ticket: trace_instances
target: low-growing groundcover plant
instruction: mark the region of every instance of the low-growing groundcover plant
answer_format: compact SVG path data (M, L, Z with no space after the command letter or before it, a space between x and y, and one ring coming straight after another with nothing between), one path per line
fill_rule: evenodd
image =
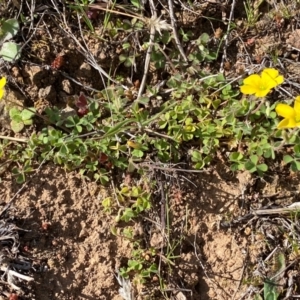
M297 97L293 108L286 104L276 102L272 104L266 97L271 91L271 90L284 82L283 76L279 74L278 70L270 68L262 70L261 75L254 74L244 79L243 84L240 88L242 93L246 95L254 95L260 102L257 107L253 103L253 109L249 112L247 117L255 123L256 119L260 119L261 125L260 123L261 129L257 129L258 134L261 131L262 127L266 125L264 135L255 154L250 154L250 160L245 164L245 168L251 172L257 171L260 175L268 169L267 165L265 163L259 164L259 161L270 158L275 159L277 150L280 150L284 143L294 143L295 157L298 157L299 153L297 144L299 143L293 130L291 133L282 131L281 129L294 128L298 126L297 121L298 97ZM238 153L230 155L233 160L240 161L243 159L243 155ZM281 122L277 122L276 114L285 118ZM299 167L294 164L290 166L294 169ZM250 102L255 103L257 99L251 99ZM277 141L282 137L283 141ZM288 161L284 156L284 161Z
M132 171L137 168L139 162L148 156L157 157L161 163L178 162L187 156L182 145L189 147L188 158L197 170L209 165L215 160L217 151L226 147L232 171L247 170L261 175L268 170L268 162L275 159L283 144L294 145L294 155L289 162L293 169L298 168L297 162L300 142L294 132L285 132L284 129L298 126L299 97L295 99L295 107L269 100L268 94L285 80L276 69L266 68L260 74L251 75L244 79L240 89L244 95L257 95L239 99L235 88L227 83L223 75L203 77L201 86L196 82L187 83L178 75L174 75L167 83L173 90L170 99L162 105L159 112L153 115L143 105L135 102L128 107L130 102L124 89L105 90L98 94L98 98L90 98L81 93L75 103L75 114L63 119L60 111L54 107L45 111L50 124L38 133L32 135L21 157L29 165L31 160L39 158L52 160L68 169L78 169L83 176L92 176L104 184L109 181L109 173L115 168ZM12 114L13 120L17 118L19 122L16 130L21 131L24 125L32 123L33 110ZM278 115L285 118L279 122ZM214 91L219 91L216 96L212 96ZM100 109L99 100L104 101ZM5 79L2 79L1 84L5 84ZM127 110L126 114L121 112Z

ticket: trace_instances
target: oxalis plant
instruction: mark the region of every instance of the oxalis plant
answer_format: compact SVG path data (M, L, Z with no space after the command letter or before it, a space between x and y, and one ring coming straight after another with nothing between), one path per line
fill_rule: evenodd
M259 74L253 74L244 79L239 91L246 96L239 100L239 92L227 82L222 74L204 76L200 81L188 82L179 75L173 76L167 83L169 87L173 89L172 97L175 104L174 108L161 116L158 124L160 129L174 139L177 143L157 141L154 145L157 149L159 158L163 161L167 161L172 157L173 161L180 158L180 145L184 143L190 146L188 151L190 158L196 169L200 169L208 165L216 158L217 152L226 149L232 171L245 170L261 175L268 170L268 162L275 159L276 155L285 144L294 145L294 154L283 156L284 162L291 165L293 171L299 170L299 162L300 146L299 139L295 133L299 125L298 103L300 98L297 97L293 106L283 103L272 102L268 97L272 90L284 82L283 76L279 74L278 70L271 68L266 68ZM285 118L278 123L278 116Z
M12 107L9 111L9 115L11 120L10 125L12 130L16 133L21 132L25 125L32 125L33 121L32 119L35 114L35 108L23 109L19 107ZM3 77L0 80L0 101L3 97L5 92L6 79L7 78Z
M9 62L18 59L20 56L20 46L13 41L10 40L16 35L19 30L19 24L17 20L15 19L9 19L4 21L3 21L0 26L0 57Z
M300 125L300 96L296 97L293 105L284 103L271 103L266 97L271 90L284 82L283 76L275 69L267 68L262 71L260 75L256 74L251 75L245 79L240 89L243 94L248 95L254 95L255 98L249 99L250 111L248 114L249 119L253 124L258 123L255 131L259 137L262 131L264 133L258 141L249 142L248 152L252 151L248 159L241 153L235 153L231 154L231 160L235 160L238 170L241 165L251 172L257 171L258 173L262 173L268 170L267 164L263 163L264 159L275 158L275 154L285 145L294 145L294 155L284 155L283 161L291 165L291 168L294 172L300 170L300 166L298 160L300 153L300 141L296 133L297 129ZM284 119L278 123L276 114Z
M245 169L251 172L256 172L260 175L268 170L268 166L264 162L268 158L275 159L276 138L280 137L280 132L274 133L276 120L276 113L274 112L275 104L271 104L269 100L266 97L272 89L283 83L284 79L277 70L271 68L267 68L262 71L260 75L256 74L251 75L243 80L243 85L239 88L244 95L251 95L250 98L241 99L242 106L245 108L236 112L237 118L242 114L247 123L243 120L245 125L239 128L238 137L246 143L247 147L244 151L231 152L229 159L233 162L232 169L235 170L243 170Z
M150 101L147 97L143 97L143 103L136 102L132 103L126 92L120 87L111 88L100 93L94 98L90 98L81 93L74 102L74 114L66 118L62 117L61 113L57 108L46 109L46 116L50 125L44 128L38 133L31 136L22 155L17 158L24 157L24 161L41 158L51 160L67 169L76 169L84 176L92 177L104 184L109 181L111 171L116 168L132 172L147 155L154 155L162 163L177 162L187 155L197 170L203 168L212 162L220 149L227 149L232 171L247 170L263 175L268 169L267 163L269 159L275 159L276 154L286 143L294 145L294 155L284 156L284 161L290 164L293 170L299 170L300 141L291 128L299 126L298 114L299 98L297 97L294 106L284 103L271 103L266 96L284 80L277 70L269 68L258 74L251 75L244 80L240 90L246 97L238 100L239 91L227 83L223 75L219 74L203 77L201 84L197 81L191 82L185 80L179 75L172 76L167 84L173 91L169 100L164 103L156 114L152 115L144 105ZM25 124L30 117L26 113L23 120L18 114L18 119ZM282 121L278 122L278 115L284 117ZM153 97L158 97L152 90ZM103 102L100 109L99 101Z
M30 110L26 109L20 110L19 108L15 107L14 107L10 109L9 114L11 121L10 125L12 130L16 133L21 132L23 129L25 125L32 125L33 123L33 119L32 119L35 114L35 110L34 108L30 108Z

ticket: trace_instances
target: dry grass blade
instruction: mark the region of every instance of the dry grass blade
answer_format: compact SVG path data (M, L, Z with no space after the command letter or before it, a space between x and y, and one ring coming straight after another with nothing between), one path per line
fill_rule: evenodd
M283 214L287 214L292 212L296 212L300 210L300 202L296 202L291 205L287 207L283 208L268 209L264 209L254 210L252 213L255 215L266 215Z
M223 49L223 53L221 65L220 69L221 73L223 71L223 67L225 62L227 58L227 50L228 46L229 36L231 30L231 26L232 26L231 22L233 18L234 9L237 1L233 0L231 6L230 16L229 17L227 29L225 40L224 46Z
M177 30L175 14L174 13L173 0L168 0L169 12L170 15L173 32L176 44L177 47L181 55L185 62L189 61L188 60L181 44L178 34Z
M134 300L134 295L130 281L125 279L118 273L115 276L118 282L121 287L119 289L119 293L124 300Z
M15 282L15 277L17 277L19 279L24 280L28 282L35 280L33 278L25 275L23 275L15 271L11 270L7 267L8 268L1 266L0 269L1 271L5 272L6 275L7 273L7 281L13 289L17 290L21 290L21 288L16 285Z
M25 143L29 142L28 141L28 139L24 138L19 138L4 136L0 135L0 139L15 141Z

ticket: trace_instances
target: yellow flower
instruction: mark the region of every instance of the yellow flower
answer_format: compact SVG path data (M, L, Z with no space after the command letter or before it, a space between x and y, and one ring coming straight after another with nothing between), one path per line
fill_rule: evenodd
M286 104L280 103L277 105L275 109L278 115L284 118L278 125L277 127L278 129L289 128L300 127L300 96L297 96L295 100L294 107L292 107Z
M271 89L277 86L283 82L285 78L281 75L279 75L279 73L276 69L268 68L263 70L260 76L256 74L251 75L248 77L244 79L243 84L240 88L242 93L245 94L255 94L256 97L264 97L269 93Z
M0 80L0 100L3 98L5 90L4 88L6 84L6 78L4 77L3 76Z

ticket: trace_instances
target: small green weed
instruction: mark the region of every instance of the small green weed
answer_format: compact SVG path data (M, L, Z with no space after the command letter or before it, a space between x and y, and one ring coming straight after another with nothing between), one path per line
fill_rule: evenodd
M134 239L132 227L128 226L121 230L121 232L115 228L111 230L114 235L118 235L133 242L134 249L131 254L131 259L128 259L127 266L120 268L119 272L122 277L126 279L131 278L135 284L143 284L149 279L156 274L158 274L158 268L156 263L157 255L158 257L156 250L153 248L146 249L142 249L141 245L139 240Z
M300 171L300 145L298 144L293 147L295 154L295 156L293 157L290 155L284 155L283 160L287 165L290 165L291 170L294 172Z
M10 125L12 130L16 133L22 131L25 125L32 125L33 123L33 119L32 119L35 114L35 109L33 108L26 109L20 110L19 108L15 107L14 107L10 109L9 114L11 121Z
M247 27L251 27L255 26L261 14L259 13L259 9L260 5L265 1L263 0L261 0L254 4L250 0L246 0L245 2L244 0L244 6L247 17Z
M263 299L260 295L256 295L254 299L259 300L263 300L261 299L268 300L277 300L279 297L282 289L279 284L281 279L284 275L282 271L284 270L286 266L285 262L285 258L283 253L278 253L275 259L275 264L273 272L273 276L270 278L265 279L264 286L264 297Z
M142 212L146 210L151 208L151 205L150 200L151 194L146 192L140 187L130 187L124 186L118 193L117 195L119 203L122 205L124 203L126 207L126 203L131 203L130 207L127 207L124 209L120 209L118 214L117 221L121 220L127 222L131 220L133 218L137 216Z
M145 191L139 186L133 186L131 187L127 186L123 186L120 191L117 191L117 203L110 197L105 198L102 202L103 207L106 212L111 212L113 207L115 207L118 203L119 208L118 215L115 221L123 221L128 222L139 215L142 212L151 208L151 193Z
M132 259L128 260L126 267L120 268L120 274L123 278L128 279L129 277L133 277L133 282L136 284L143 284L154 275L158 273L158 268L154 260L157 255L155 249L151 249L146 251L139 249L133 251L131 255Z
M0 56L5 60L9 62L10 62L19 58L20 58L21 53L20 52L21 47L17 44L10 40L18 33L19 29L19 24L17 20L15 19L7 19L9 20L2 21L0 25Z
M15 176L17 184L18 183L24 183L26 178L26 174L29 174L33 172L32 161L28 160L25 160L23 164L24 165L19 165L18 167L14 167L12 170L12 174Z
M23 183L34 170L35 165L45 161L52 161L68 170L76 170L85 177L107 185L117 169L140 175L143 183L124 184L116 188L114 195L103 199L102 206L107 213L115 213L118 224L126 224L119 235L134 242L134 250L125 267L120 269L120 276L126 279L132 278L135 283L144 283L153 276L160 277L157 260L162 258L162 253L153 248L143 249L140 241L136 241L130 224L138 217L152 208L152 189L147 187L153 183L145 175L139 164L151 161L159 165L170 163L186 162L187 167L202 169L212 164L221 157L223 162L228 163L233 172L244 170L263 176L276 158L290 166L292 171L300 171L300 141L297 129L290 129L300 127L300 96L294 100L288 99L281 104L267 95L284 80L277 70L268 68L257 74L250 75L241 82L230 81L222 74L212 74L206 71L219 56L222 39L203 33L199 36L183 27L178 30L187 54L188 62L179 60L179 51L174 45L174 36L165 20L143 18L140 1L132 0L126 7L113 1L105 14L101 34L97 33L97 38L109 45L118 45L118 64L136 71L140 67L146 51L151 50L151 65L154 69L167 71L168 79L165 85L145 87L142 97L137 98L139 88L126 89L116 84L88 97L82 93L71 104L73 111L67 118L58 107L47 108L43 116L45 123L40 131L31 135L25 146L2 141L0 147L0 159L14 162L12 172L18 183ZM20 47L10 40L19 32L18 20L12 19L1 22L0 42L0 56L8 62L20 58ZM171 272L184 235L171 242L172 231L169 210L166 203L165 244L162 248L165 266ZM87 27L92 33L100 10L92 9L93 0L76 0L67 3L72 12L70 17L74 18L74 12L85 21ZM264 299L278 299L280 292L278 279L285 266L284 255L279 253L273 275L264 283ZM13 107L9 112L12 130L17 133L33 123L34 109L26 108L22 110ZM245 29L255 27L260 17L259 9L264 0L253 3L249 0L245 0L244 5L247 17ZM162 33L157 25L154 40L149 42L149 26L151 22L161 22ZM0 99L3 95L6 79L0 82ZM279 62L276 50L272 55L273 65ZM284 146L289 147L289 155L282 155L281 151ZM119 72L119 82L124 82L123 72ZM289 17L289 11L283 11L284 17ZM131 78L144 72L133 72ZM162 291L164 283L159 277ZM118 230L112 229L114 235Z

